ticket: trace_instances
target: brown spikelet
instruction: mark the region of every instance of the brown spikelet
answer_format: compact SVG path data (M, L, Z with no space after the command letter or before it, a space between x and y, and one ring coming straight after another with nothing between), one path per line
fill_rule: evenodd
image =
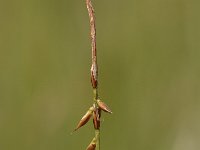
M94 110L93 106L92 108L91 106L89 109L79 122L77 126L74 131L75 131L87 123L91 117Z
M98 108L94 110L93 113L93 121L94 127L95 129L99 129L100 127L100 120L101 110Z
M101 109L106 112L111 113L112 113L111 109L102 101L98 99L97 101L98 105L100 108Z
M87 150L95 150L96 146L96 139L94 137L92 141L87 148Z

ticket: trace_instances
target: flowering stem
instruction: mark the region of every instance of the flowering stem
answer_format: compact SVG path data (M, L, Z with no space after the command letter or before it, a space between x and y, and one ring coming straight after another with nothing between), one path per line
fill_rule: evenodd
M94 10L92 5L91 0L86 0L86 4L89 16L90 26L91 47L92 57L91 74L91 82L93 90L93 106L89 108L85 115L82 117L74 131L76 131L77 130L88 122L90 118L93 118L93 123L95 132L95 136L90 143L87 148L87 150L100 150L100 123L101 111L103 111L111 114L112 112L108 106L102 101L99 99L98 92L98 70L97 59L96 40L96 32L95 21Z
M95 20L94 9L92 5L91 0L86 0L86 4L88 12L90 24L90 30L91 42L92 58L91 75L91 81L93 89L94 99L94 107L95 111L94 115L96 119L93 120L94 124L95 132L95 134L96 150L100 150L100 112L101 112L98 106L97 100L98 98L98 93L97 89L98 83L98 71L97 58L96 41L96 29Z

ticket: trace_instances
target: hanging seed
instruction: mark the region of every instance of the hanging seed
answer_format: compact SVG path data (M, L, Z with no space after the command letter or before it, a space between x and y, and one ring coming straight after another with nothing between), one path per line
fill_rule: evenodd
M88 111L86 113L82 118L78 124L74 131L75 131L87 123L91 117L93 113L94 109L93 107L90 107Z
M104 111L110 113L112 113L111 109L102 101L98 99L97 102L98 106Z

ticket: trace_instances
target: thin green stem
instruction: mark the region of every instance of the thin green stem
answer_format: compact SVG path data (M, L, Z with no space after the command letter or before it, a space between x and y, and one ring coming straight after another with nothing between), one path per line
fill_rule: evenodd
M95 129L95 133L96 145L96 150L100 150L100 129Z
M97 88L94 88L93 91L93 97L95 104L97 102L98 96L98 92Z

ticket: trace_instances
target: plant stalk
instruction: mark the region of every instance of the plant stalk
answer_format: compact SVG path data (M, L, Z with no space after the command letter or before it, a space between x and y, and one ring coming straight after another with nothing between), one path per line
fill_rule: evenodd
M95 128L95 134L96 150L100 150L100 113L99 109L100 110L97 103L98 96L98 92L97 88L98 84L98 71L97 58L96 41L96 27L95 20L94 9L92 5L91 0L86 0L86 4L88 12L90 25L90 29L91 45L92 60L91 73L91 81L93 89L94 99L94 107L96 111L95 114L96 112L95 116L97 116L97 120L96 122L97 126Z
M100 150L100 129L95 129L95 133L96 145L96 150Z

